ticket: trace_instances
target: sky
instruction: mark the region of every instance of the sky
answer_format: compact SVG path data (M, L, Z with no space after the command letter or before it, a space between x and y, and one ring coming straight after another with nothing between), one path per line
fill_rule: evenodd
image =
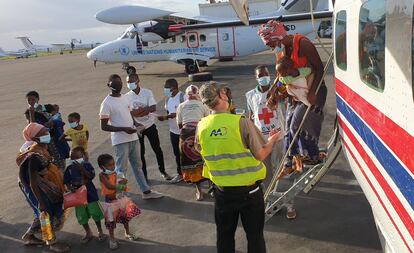
M94 18L95 13L101 10L115 6L132 4L145 6L177 12L177 14L190 17L199 15L198 4L206 2L205 0L0 0L0 47L6 50L16 50L24 47L19 40L14 38L18 36L28 36L34 44L45 45L55 43L69 43L72 38L81 39L83 43L92 42L104 42L115 39L129 26L112 25L101 23Z

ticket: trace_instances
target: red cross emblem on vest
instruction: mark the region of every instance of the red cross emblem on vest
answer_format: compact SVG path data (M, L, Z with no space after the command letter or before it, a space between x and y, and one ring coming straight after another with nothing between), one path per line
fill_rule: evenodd
M258 114L258 116L259 120L263 120L264 122L264 124L270 124L270 120L275 117L274 116L274 115L273 111L269 111L268 108L262 108L262 114Z

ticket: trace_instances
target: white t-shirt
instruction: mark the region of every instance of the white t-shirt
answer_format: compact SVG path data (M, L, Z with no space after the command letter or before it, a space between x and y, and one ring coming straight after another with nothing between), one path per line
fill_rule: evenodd
M133 91L132 90L125 94L125 95L128 99L130 104L132 105L132 109L137 109L145 107L149 107L155 105L156 105L156 103L155 99L151 90L143 88L140 88L140 91L138 95ZM151 114L145 116L141 117L134 117L136 121L137 122L143 125L146 129L150 127L155 123L154 120L154 116Z
M280 128L282 131L284 127L282 121L282 115L276 110L272 110L268 108L266 104L268 91L264 92L259 91L257 86L256 88L246 93L247 104L249 111L251 111L254 116L254 123L259 129L262 133L265 138L267 138L271 130ZM283 133L280 137L283 138Z
M180 91L173 97L171 97L167 99L165 109L167 110L168 114L176 113L178 107L180 103L184 102L185 98L184 94ZM170 132L171 132L178 135L180 134L180 130L177 124L177 122L175 118L167 120L169 121L169 128Z
M176 121L177 119L177 124L183 124L183 125L190 122L196 122L200 121L203 117L207 116L211 113L210 112L209 108L200 101L198 100L187 100L179 105L177 109L177 114Z
M109 124L116 127L134 127L133 121L132 117L130 113L131 107L128 99L123 94L119 97L114 97L108 95L101 104L100 113L99 112L100 119L109 119ZM136 133L132 134L128 134L122 131L120 132L111 132L112 146L117 145L123 143L134 141L138 139L138 135Z

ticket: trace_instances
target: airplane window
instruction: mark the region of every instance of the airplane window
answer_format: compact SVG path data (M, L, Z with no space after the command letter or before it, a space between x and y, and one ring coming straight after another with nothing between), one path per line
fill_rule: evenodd
M171 37L169 40L170 43L175 43L176 41L176 37Z
M347 70L347 52L346 47L347 43L346 38L346 11L341 11L337 13L336 17L335 38L335 49L336 63L339 68L343 70Z
M193 34L189 36L189 42L195 42L196 40L196 36Z
M385 13L385 0L367 0L361 7L359 15L359 62L360 76L363 82L375 90L382 92L384 89L385 83L385 79L384 75L385 71L385 26L386 22Z
M200 40L201 42L205 42L206 40L206 35L202 34L200 36Z
M223 33L222 36L222 40L224 41L228 41L229 39L229 34L227 33Z

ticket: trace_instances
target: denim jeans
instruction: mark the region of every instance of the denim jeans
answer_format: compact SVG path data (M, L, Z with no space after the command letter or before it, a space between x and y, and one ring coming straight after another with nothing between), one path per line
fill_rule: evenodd
M128 164L128 160L129 160L133 173L138 184L142 192L147 192L150 188L147 183L143 172L141 168L140 160L139 155L139 141L135 139L135 141L123 143L114 146L115 150L116 169L115 169L117 173L121 172L126 174Z

